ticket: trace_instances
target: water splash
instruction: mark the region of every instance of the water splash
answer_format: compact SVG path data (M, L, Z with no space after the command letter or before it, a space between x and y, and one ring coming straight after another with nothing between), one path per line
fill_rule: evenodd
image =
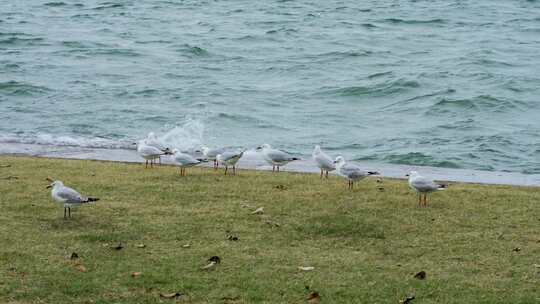
M162 135L158 136L158 140L166 147L172 148L176 148L180 150L191 150L200 148L201 144L202 146L205 127L204 123L200 120L196 119L190 119L181 125L174 126L174 127Z

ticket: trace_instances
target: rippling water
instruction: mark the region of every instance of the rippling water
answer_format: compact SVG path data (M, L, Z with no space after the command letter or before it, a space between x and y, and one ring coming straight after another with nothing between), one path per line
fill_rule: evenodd
M540 1L391 1L387 0L367 1L158 1L36 1L0 1L0 142L23 142L100 147L124 147L151 131L160 132L167 141L180 145L194 145L202 142L213 145L253 146L267 142L296 153L309 154L314 144L321 143L333 154L340 153L349 158L389 163L540 173Z

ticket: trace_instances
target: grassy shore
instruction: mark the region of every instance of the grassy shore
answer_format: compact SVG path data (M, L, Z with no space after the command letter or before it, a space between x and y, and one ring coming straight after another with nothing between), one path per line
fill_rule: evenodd
M452 184L449 190L432 195L429 208L418 208L416 198L403 180L386 180L381 184L372 179L361 181L353 191L348 191L346 182L336 177L321 181L317 175L242 171L236 176L223 176L223 172L205 168L188 169L187 177L180 177L178 168L166 166L146 170L139 164L12 157L0 157L0 303L222 303L307 303L307 295L317 290L323 303L396 303L414 293L415 299L409 303L538 303L540 299L540 190L535 188L462 184ZM57 179L85 194L101 197L101 201L81 208L72 214L72 219L64 221L62 207L52 202L45 177ZM211 256L220 256L221 263L209 270L201 270ZM176 292L184 294L172 300L161 296ZM419 271L426 271L425 280L413 277ZM314 271L299 270L298 266L313 266ZM251 214L258 207L264 207L264 214ZM71 260L72 252L80 257ZM121 242L123 249L115 248Z

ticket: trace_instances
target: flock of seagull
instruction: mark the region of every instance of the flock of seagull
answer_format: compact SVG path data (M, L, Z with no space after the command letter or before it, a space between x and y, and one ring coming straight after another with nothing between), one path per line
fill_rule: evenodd
M220 163L225 167L225 176L228 172L228 168L232 167L232 174L236 175L236 165L247 149L208 148L203 146L200 150L189 151L171 150L160 143L160 142L152 131L146 138L136 143L138 153L145 161L145 167L152 167L157 162L161 165L161 156L170 155L173 163L180 167L180 175L185 177L187 168L195 166L204 162L213 161L213 168L218 169ZM333 159L321 150L320 146L316 145L312 154L313 160L320 170L320 178L328 177L329 172L335 171L338 176L348 179L348 189L353 189L354 183L372 175L380 175L374 171L367 171L355 164L347 162L341 155ZM46 188L52 188L51 194L53 199L64 206L64 218L71 217L71 208L87 203L98 201L100 198L87 197L83 196L75 190L66 186L60 181L47 178L52 183ZM424 177L414 170L407 175L410 187L418 193L419 206L427 207L427 194L433 192L446 189L446 185L437 183L430 179ZM286 152L273 148L266 143L256 149L262 154L263 158L273 168L272 172L279 172L281 167L293 161L300 159ZM203 157L196 157L195 154L202 154Z

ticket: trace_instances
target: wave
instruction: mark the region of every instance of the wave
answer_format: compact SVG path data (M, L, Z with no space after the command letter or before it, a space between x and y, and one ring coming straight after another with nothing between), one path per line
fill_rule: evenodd
M394 94L404 92L408 90L420 87L420 83L416 81L401 79L397 79L399 80L389 81L373 85L374 86L353 86L330 90L323 93L328 94L337 95L347 97L363 96L367 95L372 96L382 96Z
M456 163L446 160L439 160L429 155L424 154L419 152L408 152L410 153L398 154L391 154L384 157L384 161L395 164L413 165L424 166L440 167L453 168L461 168L461 166Z
M103 2L105 3L101 3L97 6L91 9L96 10L102 10L114 8L123 8L124 6L123 4L119 3L107 2Z
M45 39L40 37L35 37L29 34L18 32L0 32L0 45L13 46L24 46L41 45Z
M46 87L42 86L33 85L28 83L13 81L8 81L6 82L0 82L0 94L4 94L12 96L29 96L37 94L41 94L50 91L50 89Z
M57 2L48 2L44 4L44 6L55 7L66 6L67 4L67 3L59 1Z
M440 18L423 20L408 20L397 18L388 18L381 20L384 22L395 24L406 24L410 25L421 24L443 24L447 22L445 20Z
M442 98L430 106L426 114L432 114L446 112L453 110L461 111L462 110L481 110L491 112L507 112L508 110L520 108L523 102L504 98L499 98L489 95L480 95L472 98L462 99L456 99Z
M190 57L205 57L210 55L210 54L207 50L203 48L198 46L193 46L188 44L183 44L176 50Z
M68 135L60 135L41 133L25 135L14 135L0 134L0 143L8 143L31 144L43 145L62 146L72 147L93 148L116 149L132 149L134 148L132 140L124 140L122 141L104 138L94 137L89 138L80 136Z

